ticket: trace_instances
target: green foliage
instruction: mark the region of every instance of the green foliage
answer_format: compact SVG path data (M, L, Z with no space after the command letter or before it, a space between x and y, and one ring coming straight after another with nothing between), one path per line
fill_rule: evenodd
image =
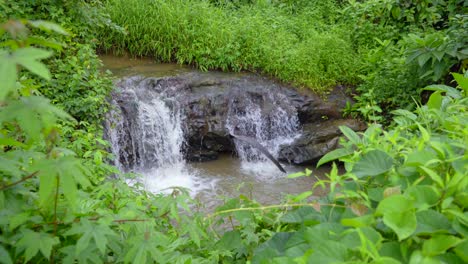
M345 127L340 128L347 139L340 142L343 148L327 154L318 165L338 159L344 163L345 170L341 175L334 164L326 179L319 179L311 191L291 198L284 204L264 207L253 204L245 205L230 201L236 207L222 208L214 216L241 221L247 213L254 217L248 225L259 226L267 224L268 230L255 228L254 235L267 234L251 249L251 263L444 263L466 263L467 221L468 158L466 154L468 133L466 126L468 119L468 98L466 92L468 76L457 75L461 90L439 84L427 87L434 92L428 104L421 106L414 112L401 109L395 112L394 127L386 131L379 125L371 125L364 133L356 133ZM244 236L239 235L246 231L246 226L240 224L225 234L237 244L243 244L252 234ZM325 187L330 191L326 197L319 198L311 196L318 187ZM294 178L301 176L311 176L311 171L289 175Z
M346 6L341 19L353 25L351 37L356 48L366 56L361 75L362 82L357 89L360 94L357 98L358 103L354 108L368 120L381 122L389 117L378 111L388 112L397 108L413 109L415 105L414 99L418 100L422 87L434 82L443 82L450 83L449 72L461 72L466 69L468 56L467 52L468 26L466 13L468 9L466 1L458 0L437 1L429 0L407 1L379 0L369 0L367 1L352 1Z
M356 66L359 62L358 57L347 40L345 32L340 27L330 26L336 23L333 10L337 10L334 1L303 1L293 4L278 0L276 4L268 4L268 1L253 1L247 4L242 1L229 1L235 8L229 4L216 6L205 1L184 1L176 0L164 1L134 0L130 6L127 1L117 0L108 0L106 6L112 20L125 28L128 34L118 34L109 30L100 31L101 47L106 51L112 51L120 54L127 51L134 56L151 56L160 61L194 65L203 70L217 69L238 71L243 70L259 71L279 78L285 81L307 86L318 91L324 91L329 87L339 83L354 83L356 79Z
M40 25L41 29L63 33L67 32L58 25L40 21L12 20L2 26L10 38L3 36L5 40L2 44L0 66L0 80L11 78L12 82L2 82L2 95L0 102L0 263L45 263L62 262L66 263L151 262L167 263L192 261L198 263L208 262L213 263L218 256L208 251L215 243L205 238L212 236L198 214L190 211L187 203L189 196L185 190L174 190L174 194L165 196L151 194L141 190L141 186L130 187L126 182L126 178L117 175L112 179L105 179L111 172L118 173L115 169L103 163L105 141L94 138L100 133L91 130L94 126L79 124L90 130L75 130L76 120L38 93L33 74L51 81L56 75L50 76L44 61L52 52L36 45L31 47L27 25ZM73 77L61 76L63 82L73 87ZM45 47L53 46L48 40L44 38ZM11 76L6 76L13 71L17 72Z

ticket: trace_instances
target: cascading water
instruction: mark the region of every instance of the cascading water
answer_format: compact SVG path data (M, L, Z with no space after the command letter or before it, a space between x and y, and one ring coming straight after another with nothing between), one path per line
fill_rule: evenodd
M121 171L139 173L143 175L143 183L148 190L157 192L171 187L178 186L189 188L194 191L199 187L197 176L190 172L184 159L181 151L184 141L184 137L181 125L181 114L180 107L175 100L168 98L164 91L153 89L144 83L137 85L128 85L133 82L124 82L119 85L120 90L114 94L112 102L113 109L109 114L107 121L107 136L111 144L112 151L116 157L115 164Z
M254 139L263 146L277 159L281 145L292 143L300 134L299 123L296 110L288 101L287 97L277 91L271 91L266 93L261 97L253 96L248 93L243 93L244 96L235 96L230 101L228 117L226 126L231 134L236 135L246 136ZM272 177L281 175L275 165L269 160L260 151L249 144L240 140L235 140L235 144L237 152L242 161L241 165L243 169L264 177Z

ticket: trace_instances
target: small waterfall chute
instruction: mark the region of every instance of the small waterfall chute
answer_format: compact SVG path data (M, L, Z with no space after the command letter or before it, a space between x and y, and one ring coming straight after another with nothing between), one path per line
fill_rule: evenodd
M235 143L237 153L241 160L243 169L254 172L259 175L275 174L273 164L278 168L282 167L277 161L278 154L282 145L290 144L300 135L299 122L296 109L289 102L286 96L276 89L272 89L260 94L241 90L236 91L231 97L229 104L229 111L226 126L230 134L238 138ZM269 153L270 157L265 154Z
M109 113L106 126L107 130L107 137L111 144L112 151L116 157L115 164L121 171L138 173L144 176L138 180L142 182L148 190L156 192L169 189L176 186L188 188L194 191L201 187L194 172L188 168L183 156L182 149L184 142L184 135L181 122L182 112L176 101L166 97L164 93L155 89L149 89L144 85L131 85L124 80L113 95L112 102L113 110Z

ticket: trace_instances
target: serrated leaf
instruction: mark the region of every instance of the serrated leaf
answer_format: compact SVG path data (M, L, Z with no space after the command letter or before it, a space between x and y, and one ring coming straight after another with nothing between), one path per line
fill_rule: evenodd
M361 159L354 165L352 172L359 178L370 176L375 176L379 175L388 171L392 168L393 164L393 158L389 156L386 152L379 150L373 150L363 155Z
M32 26L39 29L47 31L53 31L60 34L65 35L69 35L69 33L59 25L54 23L42 20L29 20L28 23Z
M40 136L43 129L52 126L57 118L72 120L74 119L72 117L62 110L50 104L49 100L40 96L30 96L28 97L24 97L19 100L16 100L9 104L0 111L0 120L13 122L16 121L29 138L36 139Z
M344 157L348 156L354 153L354 150L350 149L340 148L341 149L336 149L324 155L318 162L316 166L317 168L322 165L331 161Z
M17 227L23 224L29 220L30 214L29 212L22 212L24 213L15 214L9 217L9 227L10 231L12 231Z
M15 51L12 55L16 63L24 67L33 73L49 81L51 77L48 68L42 63L37 60L39 60L47 58L51 56L53 53L42 49L31 47L25 47L27 48L22 48Z
M3 101L8 94L15 89L17 74L16 62L12 57L9 52L0 50L0 100Z
M0 263L5 264L13 264L13 262L7 250L1 245L0 246Z
M88 246L92 238L94 240L96 247L101 253L101 254L105 254L106 248L108 241L108 237L115 237L116 233L106 224L96 222L92 222L85 219L81 219L80 223L74 224L71 229L67 231L64 235L66 236L77 235L81 235L77 242L76 247L76 255L81 254Z
M20 250L20 252L25 251L25 262L27 262L35 256L40 251L45 258L49 260L53 246L54 246L60 243L58 237L54 237L46 233L36 232L27 229L22 232L22 238L18 242L17 246Z

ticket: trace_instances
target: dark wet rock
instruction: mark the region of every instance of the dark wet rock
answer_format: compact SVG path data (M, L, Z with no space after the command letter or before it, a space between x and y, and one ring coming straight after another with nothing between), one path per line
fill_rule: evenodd
M134 87L135 92L125 95L129 97L137 97L142 100L148 100L148 93L138 91L151 90L171 108L178 108L182 113L186 158L191 161L206 161L216 159L221 152L234 152L235 148L227 127L227 120L230 114L243 115L247 108L245 104L253 102L261 106L262 117L268 122L269 114L274 107L285 106L288 115L297 115L303 131L302 135L292 144L282 147L278 159L298 164L303 164L315 161L323 155L337 147L340 134L338 126L346 125L355 130L362 130L363 126L359 121L348 119L343 119L341 111L347 102L353 102L345 93L343 87L337 87L326 100L308 91L301 91L260 76L245 74L228 74L213 72L209 73L190 73L172 77L158 78L133 77L122 79L116 87ZM134 106L129 105L124 111L134 112Z
M187 161L194 162L203 162L217 160L219 156L219 153L215 151L210 151L201 149L199 150L193 150L187 153L186 157Z
M346 126L356 131L361 131L365 129L365 124L357 120L351 119L336 119L334 120L324 120L324 121L312 124L307 124L303 126L303 133L294 143L288 146L284 146L280 151L279 158L281 161L285 161L297 164L304 164L316 162L322 156L338 147L339 138L342 134L338 126Z

